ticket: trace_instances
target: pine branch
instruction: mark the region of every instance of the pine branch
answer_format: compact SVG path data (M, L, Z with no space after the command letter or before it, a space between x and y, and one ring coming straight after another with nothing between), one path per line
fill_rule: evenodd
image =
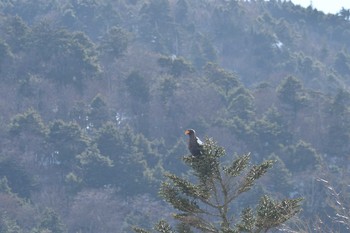
M163 182L161 186L160 193L160 194L165 200L166 201L173 205L173 207L179 210L184 212L197 213L204 213L204 211L200 209L196 202L193 199L192 201L188 198L185 197L177 187L169 183L165 182Z
M300 211L300 203L302 200L302 198L292 199L288 199L278 202L272 200L266 195L261 198L261 199L259 204L257 208L257 214L256 227L260 230L267 230L277 226L281 224L289 219Z
M197 198L201 200L206 200L210 197L210 193L201 186L199 185L194 185L188 181L177 176L173 174L168 173L164 175L166 177L172 181L174 186L180 189L181 192L186 195L190 197Z
M272 160L268 160L259 165L255 165L250 169L245 178L238 189L238 194L240 194L247 191L251 189L251 188L254 184L254 182L260 178L267 172L269 168L271 168L274 162Z
M246 208L242 211L241 215L241 219L240 223L236 224L237 231L240 232L252 232L255 226L256 218L255 220L254 214L251 208Z
M154 229L161 233L175 233L170 226L169 223L164 220L159 221L155 226Z
M135 231L137 233L150 233L150 232L145 230L141 228L135 227L133 227L133 231Z
M222 169L226 172L225 173L233 177L236 177L240 175L248 165L250 160L250 153L247 154L242 156L233 161L231 165L229 167L225 167Z

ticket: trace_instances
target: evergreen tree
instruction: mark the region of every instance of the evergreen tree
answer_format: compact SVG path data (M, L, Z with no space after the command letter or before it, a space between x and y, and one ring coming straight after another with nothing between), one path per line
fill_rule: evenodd
M206 139L204 146L204 152L201 157L184 156L183 160L192 170L193 174L196 178L198 182L193 182L169 173L165 175L167 180L163 182L160 191L160 195L178 211L173 216L181 223L174 231L167 221L162 220L153 228L158 232L170 233L173 232L190 232L196 228L200 232L226 233L251 232L265 232L280 225L291 218L299 212L301 199L287 199L280 201L273 200L268 196L263 196L255 209L250 207L241 209L241 218L238 222L237 210L233 210L234 204L248 191L255 185L255 182L263 176L274 163L270 159L257 165L250 165L250 155L248 154L238 157L230 163L220 162L226 154L224 148L217 145L215 141L211 139ZM134 228L135 232L144 233L149 232L139 228Z
M90 108L88 113L89 127L95 128L99 128L100 127L106 122L110 119L110 114L109 109L106 102L102 96L100 95L102 94L99 94L95 96L90 105Z
M129 42L129 38L128 31L127 33L124 29L117 27L112 27L104 36L101 43L101 50L112 58L116 59L122 56L123 54L127 49Z
M300 80L299 81L296 77L290 76L288 76L288 77L284 79L277 89L278 97L281 102L287 107L289 107L294 114L295 115L300 109L306 105L307 99L305 95L303 86Z
M36 228L31 232L36 233L44 233L48 232L53 233L62 233L66 232L64 224L61 221L60 217L54 210L50 209L46 209L39 224L37 228Z
M23 232L21 228L15 223L17 222L13 220L8 218L5 213L0 213L0 232L3 233L21 233Z

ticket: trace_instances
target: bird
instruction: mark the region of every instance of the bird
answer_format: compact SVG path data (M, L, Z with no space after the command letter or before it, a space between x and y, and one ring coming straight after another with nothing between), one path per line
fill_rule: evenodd
M189 135L188 148L193 157L197 157L201 156L203 149L203 143L196 135L195 130L191 129L187 129L185 132L185 135Z

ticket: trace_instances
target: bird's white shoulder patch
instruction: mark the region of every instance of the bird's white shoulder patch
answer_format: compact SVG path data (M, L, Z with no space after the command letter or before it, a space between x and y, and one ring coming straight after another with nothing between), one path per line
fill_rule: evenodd
M201 145L203 145L203 142L197 137L196 139L198 144Z

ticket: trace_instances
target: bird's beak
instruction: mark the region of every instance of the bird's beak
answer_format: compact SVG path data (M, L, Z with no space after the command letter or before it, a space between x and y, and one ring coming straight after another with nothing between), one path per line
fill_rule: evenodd
M185 135L187 135L191 133L189 132L191 131L187 130L185 131Z

